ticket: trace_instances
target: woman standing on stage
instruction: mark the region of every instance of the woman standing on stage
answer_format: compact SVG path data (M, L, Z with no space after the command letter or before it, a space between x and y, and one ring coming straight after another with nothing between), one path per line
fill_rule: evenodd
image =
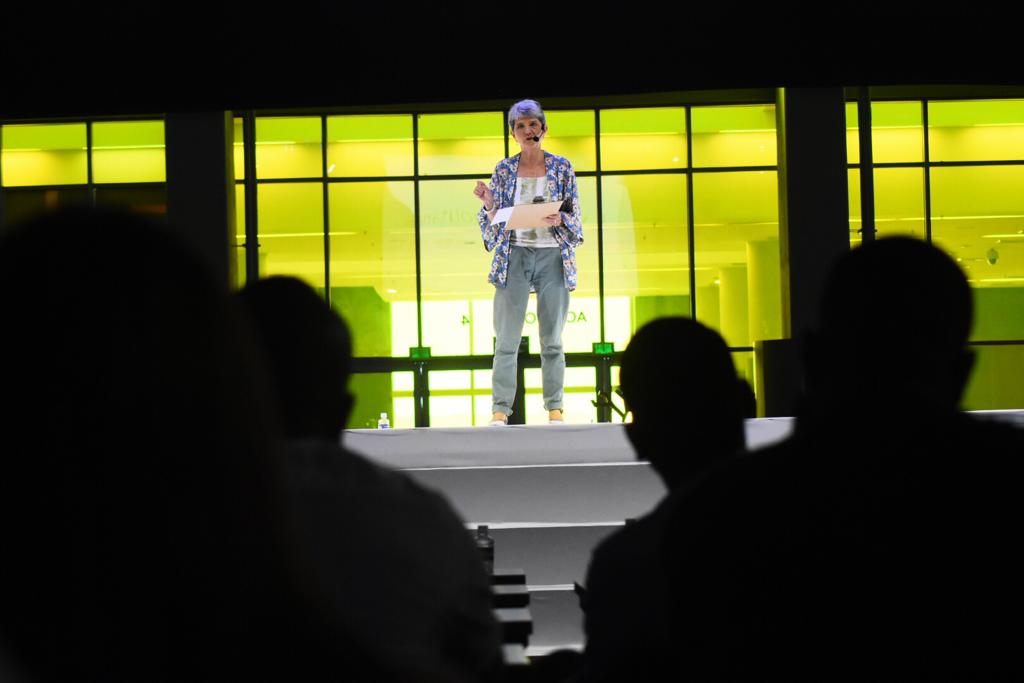
M535 100L523 100L510 107L507 124L522 152L498 162L489 186L478 180L473 193L483 202L478 217L485 249L495 251L488 279L495 287L493 316L496 340L492 374L493 412L491 425L506 425L516 390L517 355L530 292L537 292L537 311L540 333L544 405L551 423L563 423L563 392L565 363L562 335L568 311L569 293L576 288L577 275L574 249L583 242L581 217L575 173L568 159L541 150L542 140L548 130L544 111ZM505 223L491 223L497 209L516 205L568 199L562 211L545 216L542 224L526 229L507 230Z

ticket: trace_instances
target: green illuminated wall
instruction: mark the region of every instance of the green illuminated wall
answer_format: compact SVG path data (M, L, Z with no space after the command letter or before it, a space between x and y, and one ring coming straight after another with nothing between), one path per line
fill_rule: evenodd
M595 341L609 341L622 350L637 327L661 315L692 315L721 332L733 349L741 373L754 378L754 341L781 337L777 155L774 106L759 105L551 111L545 148L570 158L578 172L587 242L578 251L580 278L565 336L568 351L588 351ZM506 143L503 111L454 114L306 117L276 120L256 142L277 148L257 153L277 166L259 173L270 185L294 181L296 188L268 201L286 206L292 225L285 238L295 243L289 255L280 245L260 250L265 272L291 271L321 286L328 274L334 291L339 278L356 287L366 283L390 309L390 327L380 315L358 314L354 326L391 343L374 353L405 357L410 346L428 345L435 355L489 355L492 347L491 290L484 277L490 258L480 247L475 219L478 203L469 192L475 179L487 180ZM878 235L906 234L935 241L960 259L976 290L978 322L972 339L1004 341L1024 338L1013 278L1024 273L1016 264L1017 187L1024 178L1012 163L1024 159L1019 109L1015 102L937 102L897 101L872 104L875 216ZM488 413L489 372L454 371L431 376L433 424L464 424ZM859 155L855 104L848 107L851 244L860 242ZM589 370L569 376L571 412L590 420L593 378ZM1008 393L995 393L982 371L968 393L968 407L1003 407ZM397 425L411 417L411 379L393 382ZM980 347L983 368L1013 362L1005 347ZM324 270L324 245L301 226L322 230L323 205L328 212L329 272ZM415 234L420 235L420 315L415 294ZM536 321L528 315L524 332L538 349ZM280 231L281 214L267 208L272 223L260 235ZM540 393L539 378L527 373L528 396ZM987 248L1000 251L997 264L986 263ZM528 403L528 420L541 415ZM327 197L315 189L326 181Z
M493 342L490 304L493 291L484 278L490 257L480 247L475 218L478 203L466 190L478 178L486 180L507 146L503 111L458 114L258 117L255 138L258 264L260 275L291 274L326 292L357 333L356 354L370 356L407 356L409 347L426 345L437 355L490 355ZM771 106L550 111L547 149L571 158L577 170L587 243L577 253L580 275L565 334L567 351L589 351L594 342L609 341L622 350L637 327L663 314L693 314L721 330L733 346L749 347L756 335L777 333L778 274L764 268L776 250L774 113ZM162 123L148 121L9 127L4 140L4 186L42 189L7 205L8 217L74 201L129 202L142 211L164 212ZM441 373L432 378L435 424L459 424L484 412L490 389L488 372ZM359 377L365 404L352 423L362 425L383 408L394 414L396 426L411 418L411 376ZM245 262L245 160L241 118L235 120L236 213L235 258ZM590 370L569 372L569 405L574 419L589 420L594 379ZM524 330L535 350L540 346L532 304ZM540 393L539 378L528 372L527 392ZM749 374L751 353L736 351L742 369ZM237 287L249 276L239 267ZM420 236L419 269L416 260L416 233ZM599 253L598 231L603 231L604 251Z
M329 285L332 304L346 316L356 335L356 355L406 357L413 346L428 346L434 355L491 355L493 350L492 287L485 279L492 256L482 249L476 218L479 202L470 192L476 180L488 181L495 163L506 155L506 125L504 111L447 114L260 117L255 120L260 275L291 273L321 289ZM571 301L563 342L568 352L589 352L595 342L610 341L621 351L639 326L662 315L693 315L721 331L735 351L739 369L753 378L753 340L781 336L774 106L773 105L549 111L545 149L571 159L578 176L585 242L577 251L579 282ZM477 424L490 414L490 372L465 370L430 373L432 425ZM412 375L360 377L367 399L351 425L361 426L388 409L396 426L412 426ZM567 413L574 422L593 420L594 370L583 368L567 372ZM527 421L541 420L539 372L526 372ZM533 300L523 329L535 353L540 347Z
M974 293L975 321L971 337L979 361L963 402L966 409L1024 408L1024 384L1018 380L1024 353L1024 191L1024 104L1024 100L917 101L873 102L872 121L876 226L878 235L906 234L933 242L955 258L967 276ZM860 242L860 170L852 165L859 163L856 104L847 105L850 186L851 244Z
M0 176L5 187L16 187L50 185L73 185L86 184L88 180L87 127L85 123L65 124L28 124L3 126L3 153L0 162Z
M0 186L4 194L4 225L11 226L28 219L40 212L71 205L110 205L127 207L137 212L162 217L166 215L164 123L159 120L140 121L100 121L56 123L5 124L0 127Z
M507 140L504 111L456 113L256 117L255 141L259 275L288 274L300 277L325 294L352 326L358 356L408 357L410 346L429 346L434 355L492 355L492 288L485 280L491 257L482 247L475 216L480 203L470 194L476 180L488 180L496 162L518 146ZM732 348L738 370L753 383L755 341L782 337L775 112L773 104L550 110L545 149L569 157L577 171L586 242L577 250L579 277L564 335L567 352L588 352L595 342L611 342L621 351L639 326L662 315L692 315L720 332ZM875 218L878 235L906 234L933 241L957 258L974 288L977 318L972 337L980 360L965 401L966 408L1024 408L1024 389L1016 378L1024 357L1024 173L1024 100L928 101L879 101L872 104ZM166 213L162 121L93 121L1 126L0 177L7 226L47 208L76 203L117 203L158 215ZM431 373L431 421L435 426L480 423L490 412L490 372L462 370ZM370 427L385 410L396 426L413 426L412 373L376 373L353 379L359 400L349 426ZM567 371L567 419L580 423L593 420L594 370L584 367ZM847 106L852 245L860 241L860 177L856 105ZM235 119L235 148L237 232L234 249L240 264L245 262L245 151L241 119ZM539 370L526 372L527 422L541 421ZM534 353L540 347L533 300L524 327ZM239 267L238 287L248 275Z

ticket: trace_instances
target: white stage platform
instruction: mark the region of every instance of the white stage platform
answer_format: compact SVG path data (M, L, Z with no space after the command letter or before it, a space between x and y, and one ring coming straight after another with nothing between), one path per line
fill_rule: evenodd
M377 430L346 430L344 444L381 465L406 472L421 483L446 495L469 528L483 523L493 528L496 567L523 568L530 590L534 630L527 653L537 655L563 648L581 649L583 645L582 617L572 585L575 580L583 584L592 549L629 518L641 517L664 496L664 486L648 464L637 461L621 424L593 424ZM747 448L758 449L785 438L793 430L793 418L766 418L746 420ZM978 412L978 416L1012 422L1024 428L1024 410Z
M368 429L346 430L344 439L347 446L386 466L398 469L599 464L636 462L622 424L605 423L582 425L513 425L502 427L435 428L372 430ZM792 429L792 418L764 418L745 421L748 447L758 448L784 438Z

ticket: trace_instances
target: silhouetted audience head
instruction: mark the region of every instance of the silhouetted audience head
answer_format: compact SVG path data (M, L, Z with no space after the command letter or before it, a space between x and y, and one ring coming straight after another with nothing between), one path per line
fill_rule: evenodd
M334 439L338 437L345 424L353 401L347 387L351 361L351 341L347 326L316 291L298 278L277 276L249 283L238 295L250 317L265 351L287 436L296 438L314 436Z
M633 422L627 425L627 433L641 458L648 459L670 487L699 472L717 459L730 456L745 447L743 416L749 411L750 387L738 379L727 345L718 333L693 320L680 317L667 317L650 322L637 331L623 353L620 372L621 391L627 406L633 412Z
M829 403L862 404L874 412L884 405L924 405L943 410L955 408L965 387L974 358L966 346L972 320L972 295L965 277L954 261L939 249L920 240L904 237L883 238L856 248L839 260L825 283L818 331L807 336L805 351L807 386L813 400L826 399Z
M97 681L266 680L292 670L300 675L327 662L308 656L321 634L310 625L293 579L282 517L282 466L273 445L278 437L267 388L224 286L215 282L196 255L167 230L125 212L76 210L47 215L12 232L0 242L0 360L7 406L0 414L0 536L5 544L0 579L0 640L30 681Z

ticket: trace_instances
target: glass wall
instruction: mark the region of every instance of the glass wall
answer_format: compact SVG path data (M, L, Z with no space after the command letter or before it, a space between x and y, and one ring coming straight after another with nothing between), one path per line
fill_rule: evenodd
M0 189L3 193L3 215L0 223L6 228L26 220L41 212L71 205L109 205L126 207L134 211L162 218L166 216L164 124L162 120L98 121L3 124L0 128Z
M322 292L353 328L357 357L408 357L414 347L428 347L432 356L489 357L493 354L492 286L486 281L492 255L483 250L476 217L480 204L471 192L477 180L488 181L498 160L519 150L507 134L504 111L454 113L256 117L258 275L290 274L301 278ZM735 350L745 376L753 377L753 340L781 336L781 290L779 285L777 180L774 106L767 105L549 110L545 150L568 157L577 173L585 241L576 251L579 276L563 338L567 353L591 353L598 343L620 352L642 324L664 315L694 316L720 331ZM489 370L430 371L430 424L456 426L485 423L491 412ZM572 422L596 421L594 368L569 368L566 380L566 419ZM411 377L381 373L360 380L373 383L382 411L386 396L411 400L389 405L412 416ZM525 372L528 422L543 420L539 369ZM531 299L523 328L532 354L540 350L535 300ZM245 244L241 219L237 244ZM355 415L353 427L369 418Z
M235 119L237 250L240 265L247 248L255 249L257 273L238 268L238 286L251 276L294 275L314 286L351 324L357 357L408 359L413 348L428 347L432 356L489 358L493 352L492 287L486 279L492 256L482 248L472 188L477 180L489 181L496 161L519 150L507 134L504 111L257 116L254 140L244 141L242 119ZM566 352L590 354L596 344L621 352L640 325L664 315L694 316L724 335L742 375L755 382L755 342L782 337L775 114L772 103L736 105L549 110L545 149L568 157L577 171L585 241L577 250L579 286L572 296L564 337ZM1013 376L1024 350L1024 159L1024 100L945 101L905 100L872 103L875 223L878 235L906 234L937 243L961 263L974 289L978 317L972 335L980 360L966 399L967 408L1024 408L1024 388L1000 378ZM126 205L141 213L166 214L163 121L95 121L7 124L0 127L3 225L11 225L47 208L77 203ZM490 372L467 368L429 372L432 425L462 426L483 423L489 415ZM349 425L366 427L387 410L396 426L413 425L412 372L396 363L396 372L365 373L354 380L363 397ZM567 419L572 422L596 421L594 369L573 367L566 376ZM860 171L856 104L847 109L852 244L860 242ZM539 371L526 370L527 422L543 421ZM523 325L531 354L540 350L534 300ZM256 192L256 215L246 216L246 180ZM254 149L255 178L245 179L245 149ZM255 232L255 245L246 242L246 220Z
M931 241L955 258L966 274L974 294L975 318L971 339L978 360L963 403L966 409L1024 408L1024 383L1007 379L1018 377L1024 350L1024 192L1024 100L916 100L872 103L872 153L874 162L875 216L877 235L905 234ZM860 177L856 103L847 105L850 188L851 243L860 242Z

